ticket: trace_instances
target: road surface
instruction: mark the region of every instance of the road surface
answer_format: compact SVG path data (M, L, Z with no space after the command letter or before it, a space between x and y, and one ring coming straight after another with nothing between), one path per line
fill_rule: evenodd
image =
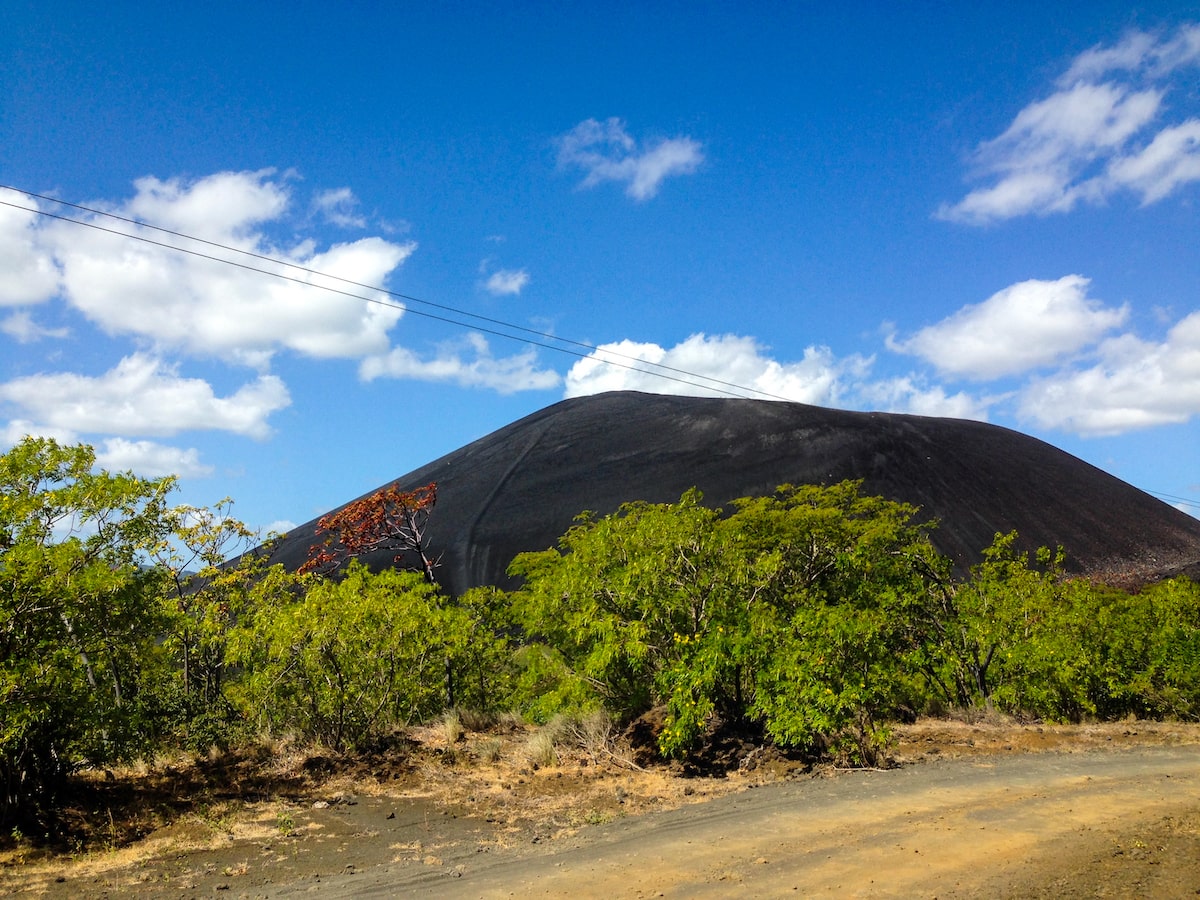
M597 826L549 846L531 846L495 853L443 854L442 866L386 866L287 885L263 886L257 896L290 897L317 891L322 898L416 896L447 897L714 897L733 896L988 897L1195 896L1200 894L1200 747L1193 745L963 759L775 784L700 804Z

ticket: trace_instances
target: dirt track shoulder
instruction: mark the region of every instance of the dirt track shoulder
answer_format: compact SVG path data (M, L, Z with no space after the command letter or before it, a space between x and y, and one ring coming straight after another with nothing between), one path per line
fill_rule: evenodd
M667 765L638 770L617 754L565 753L553 767L530 766L521 753L529 729L471 732L450 746L442 728L416 729L388 755L334 759L318 754L248 754L89 781L92 810L124 809L132 827L169 800L183 808L133 840L62 854L25 845L0 857L0 892L55 897L289 897L312 893L322 896L716 896L809 894L952 897L1197 896L1200 882L1200 724L1127 722L1075 725L932 719L898 727L894 752L900 767L881 771L839 771L784 757L751 743L735 748L736 771L708 777L684 777ZM134 805L119 808L114 801L129 794Z
M460 897L556 896L589 897L635 896L828 895L963 897L986 896L1195 896L1200 882L1200 746L1180 746L964 759L766 786L699 805L621 821L587 831L547 852L518 851L484 857L452 869L417 871L388 868L280 887L261 896L284 897L319 890L321 897L385 897L400 893Z

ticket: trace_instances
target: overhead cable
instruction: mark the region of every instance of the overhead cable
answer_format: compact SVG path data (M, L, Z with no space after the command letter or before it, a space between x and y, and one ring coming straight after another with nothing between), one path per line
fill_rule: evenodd
M3 200L0 204L32 213L142 242L163 248L327 291L343 296L411 312L415 315L585 359L594 359L601 363L742 399L754 399L740 392L745 392L769 399L785 401L790 399L766 391L659 363L490 317L313 269L300 264L191 235L113 213L0 184L0 188L45 201L291 269L313 276L382 294L406 302L395 303L311 282L307 280L153 239L146 236L110 228L91 222ZM536 340L412 308L407 303L414 303L480 322L543 339ZM605 357L611 356L630 361L623 363ZM554 341L567 347L544 342Z
M391 297L404 302L396 303L313 282L304 278L156 240L146 236L103 226L96 223L0 199L2 205L181 253L393 309L400 309L421 317L584 359L593 359L600 363L741 399L752 399L740 391L773 400L788 401L788 398L765 391L659 363L490 317L313 269L300 264L191 235L132 218L6 185L0 183L0 189L121 222L294 270L310 276L326 279ZM1148 489L1150 494L1200 510L1200 502ZM468 322L409 306L410 302L475 321ZM607 356L630 361L620 362ZM522 333L509 333L501 328Z

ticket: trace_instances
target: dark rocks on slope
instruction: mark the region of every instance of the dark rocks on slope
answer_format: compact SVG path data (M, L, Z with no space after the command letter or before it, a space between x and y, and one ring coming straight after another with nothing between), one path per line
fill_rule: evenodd
M1200 572L1200 522L1122 481L1037 439L1001 427L971 421L878 413L848 412L784 402L697 398L618 392L563 401L522 419L398 479L405 491L436 480L439 498L427 532L433 552L441 555L440 581L453 594L481 584L509 585L505 569L516 553L552 547L582 509L607 514L626 501L672 502L691 486L699 487L708 503L721 506L738 497L768 494L783 483L833 484L844 479L863 479L863 491L920 506L922 518L937 519L933 542L962 569L978 560L997 532L1019 531L1024 547L1064 546L1069 570L1131 586L1181 571ZM272 560L299 567L315 539L316 519L289 532L273 550ZM364 560L375 569L393 564L391 553Z

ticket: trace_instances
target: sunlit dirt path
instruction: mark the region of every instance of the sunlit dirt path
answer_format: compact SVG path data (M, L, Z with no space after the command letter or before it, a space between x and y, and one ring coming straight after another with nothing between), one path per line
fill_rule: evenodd
M497 854L467 860L451 873L380 868L312 883L277 885L259 896L291 896L317 890L322 897L381 897L413 894L454 897L904 896L909 897L1023 896L1195 896L1200 889L1200 747L1186 746L961 760L767 786L700 805L613 823L555 846L554 851Z

